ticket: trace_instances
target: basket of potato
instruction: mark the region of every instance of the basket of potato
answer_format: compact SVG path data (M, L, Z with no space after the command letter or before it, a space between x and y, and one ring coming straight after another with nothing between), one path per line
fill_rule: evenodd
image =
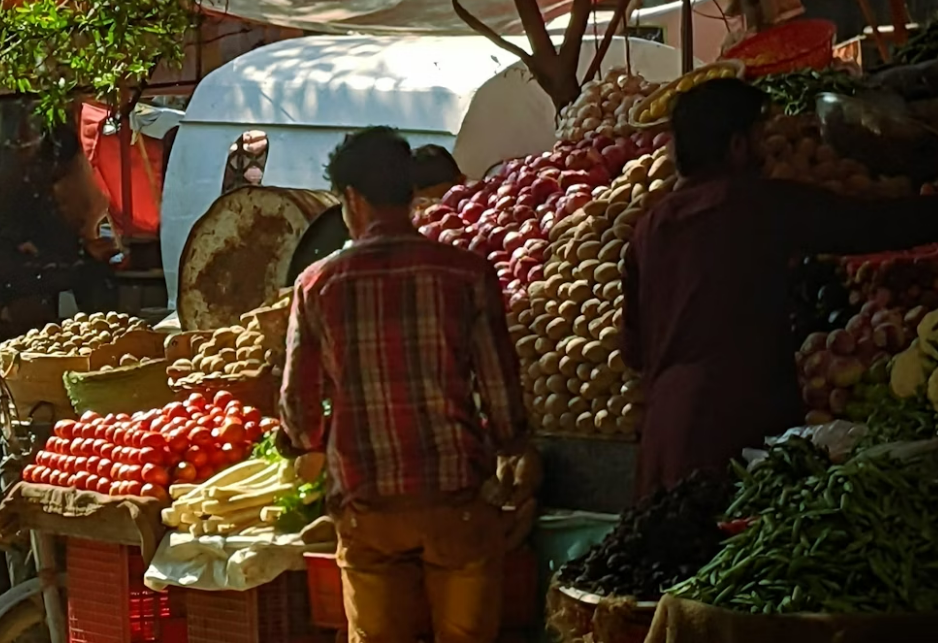
M276 389L275 367L279 366L283 352L268 347L269 341L266 335L260 331L260 324L254 318L244 326L233 326L210 331L196 331L174 335L168 340L166 349L168 361L166 372L170 388L175 391L202 392L209 393L219 389L227 390L244 403L257 407L270 416L275 413Z
M68 372L89 372L111 364L116 356L130 355L134 360L162 357L162 339L141 320L128 315L111 312L88 315L81 313L58 324L47 324L43 329L33 329L23 335L0 344L0 372L9 385L20 417L27 417L38 405L50 406L58 419L75 417L75 413L63 381L63 376Z

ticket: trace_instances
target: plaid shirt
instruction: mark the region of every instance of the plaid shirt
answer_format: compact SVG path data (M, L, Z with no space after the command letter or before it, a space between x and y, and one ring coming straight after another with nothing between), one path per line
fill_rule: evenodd
M499 284L492 266L475 254L425 239L410 227L395 230L378 230L307 269L297 281L287 340L287 358L281 395L282 424L296 447L304 450L326 452L333 493L347 499L405 496L427 497L479 488L495 471L495 453L518 443L526 429L518 363L508 332ZM325 417L322 401L331 401L331 415ZM482 413L474 400L474 392L480 396Z

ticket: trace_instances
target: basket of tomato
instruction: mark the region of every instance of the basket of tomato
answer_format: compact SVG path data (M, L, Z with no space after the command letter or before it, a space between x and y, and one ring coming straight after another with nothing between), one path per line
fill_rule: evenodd
M219 390L210 398L195 392L182 402L173 402L160 408L128 414L109 414L104 416L89 410L77 420L62 420L56 423L44 449L37 454L35 463L23 469L23 478L26 482L51 485L113 496L137 496L152 497L169 502L168 486L177 483L194 483L206 480L219 471L248 457L255 442L277 425L276 420L264 417L258 408L244 404L229 391Z

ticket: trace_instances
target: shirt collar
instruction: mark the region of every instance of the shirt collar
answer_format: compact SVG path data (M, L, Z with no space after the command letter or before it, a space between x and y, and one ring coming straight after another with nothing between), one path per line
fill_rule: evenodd
M372 222L358 240L362 241L388 237L420 235L409 220L398 220L392 221L381 220Z

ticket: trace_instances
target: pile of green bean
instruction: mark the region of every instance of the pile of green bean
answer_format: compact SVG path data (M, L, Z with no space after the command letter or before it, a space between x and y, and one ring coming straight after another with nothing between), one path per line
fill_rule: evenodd
M755 522L744 532L728 540L724 549L693 578L668 589L670 594L740 611L765 614L804 612L848 613L869 612L917 612L938 610L938 528L933 519L938 487L938 464L931 458L905 464L888 458L856 458L843 465L834 465L789 484L778 494L775 486L767 490L757 471L743 479L740 497L759 489L746 503L765 502ZM772 457L779 458L779 451L787 451L793 466L814 469L814 461L805 455L804 444L788 443L774 447Z
M816 99L820 93L831 92L849 96L853 96L860 86L858 80L845 72L830 70L822 71L804 70L784 74L775 74L755 79L752 83L768 94L771 101L784 108L784 113L788 115L796 115L815 111Z
M869 412L864 421L870 431L858 444L856 450L860 451L871 447L894 442L923 440L938 437L938 415L923 392L916 396L902 399L895 397L886 384L870 385L866 389L854 392L858 397L866 397Z

